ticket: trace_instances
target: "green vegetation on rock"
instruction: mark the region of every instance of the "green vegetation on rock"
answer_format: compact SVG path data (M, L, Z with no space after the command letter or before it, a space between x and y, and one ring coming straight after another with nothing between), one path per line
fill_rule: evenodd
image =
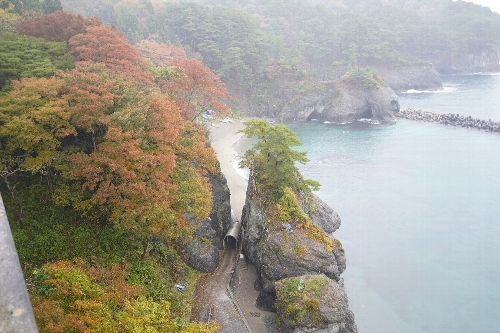
M319 189L320 184L314 180L303 179L298 169L294 164L297 162L304 164L308 161L305 152L299 152L290 147L302 145L300 141L292 130L286 126L280 124L272 126L264 120L251 120L245 123L246 127L240 131L250 138L255 138L257 141L252 148L245 152L244 159L239 165L250 168L256 181L256 185L261 193L266 195L272 203L277 203L281 197L285 194L286 188L290 188L295 192L302 191L309 193L313 190Z
M282 319L293 325L299 324L303 327L313 327L322 321L322 317L319 310L321 299L326 293L328 286L328 280L324 277L315 277L304 279L300 277L292 277L276 283L277 301L277 308L281 309L280 313Z
M376 69L368 67L363 68L359 66L354 66L356 67L349 68L347 72L342 76L342 80L352 83L361 85L364 89L374 89L379 88L386 85L384 81Z
M293 227L303 231L305 236L324 244L327 251L331 251L335 248L333 242L321 228L311 221L310 217L305 213L298 198L300 192L305 201L311 201L312 190L319 190L320 183L309 179L304 179L300 173L295 163L306 163L308 160L305 152L298 152L290 147L302 145L294 132L284 125L270 125L264 120L251 120L245 123L246 127L241 132L257 140L251 149L245 152L244 159L240 162L241 166L250 168L257 193L260 198L269 217L269 221L279 227L284 223L290 223ZM295 247L296 252L299 256L305 253L303 249Z

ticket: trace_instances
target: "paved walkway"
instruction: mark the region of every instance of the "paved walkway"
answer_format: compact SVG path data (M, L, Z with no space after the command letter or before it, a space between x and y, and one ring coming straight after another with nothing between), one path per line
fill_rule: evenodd
M235 249L231 249L225 252L222 260L218 269L213 273L205 276L199 280L196 286L191 315L191 321L197 321L206 322L210 320L216 320L221 326L220 333L247 333L248 331L243 322L238 315L231 299L227 293L226 288L229 283L234 265L237 258Z
M255 306L255 302L259 293L254 287L254 283L257 278L256 268L253 264L249 263L247 266L247 270L240 268L240 279L238 287L237 285L236 297L240 306L241 307L250 326L253 332L254 333L274 333L268 331L264 322L264 318L276 315L272 312L262 311Z

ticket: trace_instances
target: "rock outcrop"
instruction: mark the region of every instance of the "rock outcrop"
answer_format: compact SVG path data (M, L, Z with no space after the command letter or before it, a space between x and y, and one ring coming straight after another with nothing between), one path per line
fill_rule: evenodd
M242 221L244 230L243 251L247 257L256 267L259 277L255 285L256 289L261 291L256 304L263 310L274 310L274 301L276 297L276 284L293 277L305 277L312 274L324 276L332 285L342 289L342 280L341 275L346 267L346 260L344 251L340 242L330 234L340 226L340 219L336 213L316 196L310 195L306 201L299 197L304 212L326 233L326 237L329 241L330 246L326 246L325 242L309 235L302 229L295 229L286 224L268 223L269 218L262 208L259 197L255 195L252 178L250 179L245 206L243 210ZM327 332L357 332L352 313L344 309L340 312L327 306L321 311L335 313L335 320L325 319L317 327L331 329ZM341 302L348 310L344 290L331 294L333 298L332 302ZM304 332L300 329L311 328L307 326L296 325L290 332ZM343 330L337 330L337 326Z
M367 89L355 84L343 83L336 84L337 89L330 95L324 108L314 108L308 117L308 120L315 119L322 122L346 123L361 119L370 119L374 121L385 122L394 120L394 115L400 108L397 96L391 88L387 86Z
M204 273L212 272L217 268L219 261L219 250L222 248L223 240L230 226L231 220L230 193L225 176L221 174L211 174L208 176L212 188L213 202L212 211L209 217L203 221L199 221L187 215L189 223L196 226L193 240L182 245L179 249L179 251L184 262L193 268Z
M397 92L412 90L438 90L443 88L442 82L438 72L436 70L431 63L425 63L423 64L407 64L396 66L387 66L381 65L376 67L380 75L388 85L392 89Z
M386 86L378 88L367 88L339 80L326 82L319 82L311 79L299 81L276 82L267 86L265 93L262 93L258 102L248 96L239 98L239 107L243 108L248 115L252 116L275 119L280 122L293 123L298 123L310 121L314 119L321 122L348 123L363 118L381 122L394 121L394 113L399 111L399 103L396 95L390 87Z
M357 330L354 324L353 312L348 308L348 299L343 287L336 281L328 279L321 275L305 275L299 278L294 278L282 280L276 283L278 298L276 311L280 320L281 332L286 333L313 333L354 332Z
M459 56L446 57L446 56L434 60L434 66L439 73L444 74L476 73L479 72L496 72L500 71L499 63L500 59L496 50L485 50L480 52L464 54Z

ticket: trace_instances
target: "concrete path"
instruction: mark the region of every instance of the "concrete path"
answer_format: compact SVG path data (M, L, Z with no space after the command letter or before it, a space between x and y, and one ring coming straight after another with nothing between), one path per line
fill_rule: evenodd
M237 253L235 249L231 249L225 252L219 267L214 273L205 276L199 280L196 286L191 315L191 321L197 321L206 322L210 320L216 320L221 326L220 333L249 333L240 317L237 315L237 311L230 297L227 293L226 288L229 283L234 265L237 259Z

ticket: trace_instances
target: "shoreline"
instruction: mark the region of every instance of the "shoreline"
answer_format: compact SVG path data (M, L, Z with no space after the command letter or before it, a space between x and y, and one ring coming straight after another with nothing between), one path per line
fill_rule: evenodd
M212 122L208 127L210 142L216 154L220 164L221 172L225 175L231 195L230 199L231 207L238 220L241 220L242 211L246 198L246 193L248 182L248 177L245 170L238 168L239 161L244 152L250 145L250 140L246 139L243 133L236 133L240 130L244 128L243 120L235 119L231 119L226 122L220 121Z

